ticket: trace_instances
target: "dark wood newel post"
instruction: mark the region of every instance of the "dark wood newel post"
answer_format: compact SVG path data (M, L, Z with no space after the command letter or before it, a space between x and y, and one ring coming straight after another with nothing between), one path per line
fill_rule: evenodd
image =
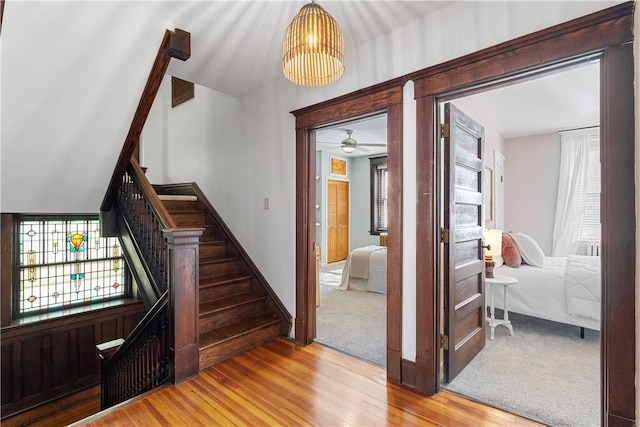
M183 229L163 230L163 235L167 241L168 249L168 267L170 294L170 310L173 333L174 351L174 382L179 383L199 373L198 302L199 262L199 239L203 232L202 228L196 229Z

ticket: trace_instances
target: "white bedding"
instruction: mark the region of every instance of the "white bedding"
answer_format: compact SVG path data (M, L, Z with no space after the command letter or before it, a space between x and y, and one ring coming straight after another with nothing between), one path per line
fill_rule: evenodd
M599 321L601 309L601 288L600 257L590 256L569 255L567 262L567 266L565 274L565 288L567 299L568 312L572 315L590 318Z
M382 246L372 245L355 249L349 254L342 272L342 278L341 283L338 289L344 290L348 289L381 293L386 293L387 248Z
M495 269L495 276L508 276L518 279L518 284L508 286L508 311L512 312L596 330L600 330L600 320L588 317L570 314L567 302L567 294L565 286L565 276L567 264L567 257L544 257L544 267L535 267L524 264L517 268L512 268L505 265ZM496 308L503 309L503 286L494 286L494 299Z

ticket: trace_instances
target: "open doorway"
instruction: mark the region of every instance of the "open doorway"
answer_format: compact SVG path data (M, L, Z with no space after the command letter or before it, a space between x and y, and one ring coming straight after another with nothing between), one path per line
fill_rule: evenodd
M316 233L318 253L318 297L316 311L316 342L382 366L386 366L386 303L387 259L386 243L388 202L387 191L387 120L386 113L316 130Z
M485 231L485 246L492 233L498 233L500 241L493 245L494 278L485 279L485 346L457 375L441 374L443 388L526 417L557 426L598 425L600 421L600 338L601 289L600 258L600 138L600 60L587 58L584 62L541 75L523 82L447 101L479 121L484 129L484 157L483 174L484 208L480 223ZM455 213L457 230L467 227L463 209Z

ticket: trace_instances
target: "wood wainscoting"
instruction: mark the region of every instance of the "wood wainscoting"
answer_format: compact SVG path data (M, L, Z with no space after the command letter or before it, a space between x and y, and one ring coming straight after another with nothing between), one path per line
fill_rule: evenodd
M9 417L98 385L100 381L100 364L96 348L97 344L128 335L144 315L145 311L143 304L137 300L112 307L92 310L55 319L5 327L1 331L2 424L4 425ZM34 410L31 417L22 416L20 425L43 416Z

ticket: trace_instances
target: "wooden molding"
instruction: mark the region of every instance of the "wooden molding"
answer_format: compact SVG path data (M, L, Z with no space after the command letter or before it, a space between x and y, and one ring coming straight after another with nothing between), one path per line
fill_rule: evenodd
M172 76L171 81L171 94L172 98L171 103L172 109L179 105L189 100L194 98L194 83Z

